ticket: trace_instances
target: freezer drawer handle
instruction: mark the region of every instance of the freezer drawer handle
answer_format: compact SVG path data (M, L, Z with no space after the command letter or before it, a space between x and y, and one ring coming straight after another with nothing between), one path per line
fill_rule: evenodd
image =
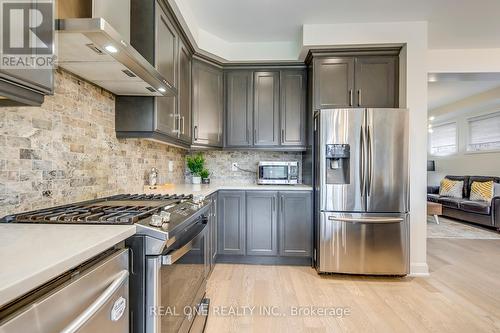
M92 317L93 317L123 284L124 282L128 280L129 274L128 270L122 270L118 276L100 296L82 313L65 328L60 333L71 333L76 332Z
M364 219L362 218L358 218L338 217L330 216L329 215L328 220L333 221L347 222L354 223L364 223L368 224L373 223L399 223L404 221L404 219L402 218L368 218Z

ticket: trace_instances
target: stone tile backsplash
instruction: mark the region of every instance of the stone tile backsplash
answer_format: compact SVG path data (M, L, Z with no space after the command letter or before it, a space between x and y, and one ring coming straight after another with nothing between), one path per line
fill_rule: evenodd
M0 216L30 210L128 192L140 192L147 179L147 173L152 166L159 169L161 182L179 183L184 181L185 169L185 152L180 149L145 140L127 139L117 139L115 135L114 96L100 88L81 80L65 71L58 71L55 76L55 95L45 97L45 103L40 107L16 107L0 108ZM173 172L168 172L168 160L173 162Z
M202 152L206 160L206 166L210 172L211 182L215 184L256 184L258 161L299 161L302 165L302 153L298 152L280 152L258 151L247 150L249 151L206 151ZM249 171L231 171L231 166L232 162L237 162L240 168ZM186 181L191 181L188 176ZM197 153L193 151L191 154Z

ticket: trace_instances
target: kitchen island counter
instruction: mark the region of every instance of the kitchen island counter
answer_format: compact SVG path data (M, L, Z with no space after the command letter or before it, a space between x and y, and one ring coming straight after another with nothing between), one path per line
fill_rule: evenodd
M133 225L64 225L42 224L17 224L7 223L0 225L0 307L12 301L30 291L73 268L133 235L137 228Z

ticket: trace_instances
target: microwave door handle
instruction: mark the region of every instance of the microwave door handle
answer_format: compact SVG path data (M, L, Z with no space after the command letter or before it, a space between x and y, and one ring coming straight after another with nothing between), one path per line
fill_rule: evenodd
M187 243L180 248L174 251L173 253L166 255L161 256L161 261L162 265L172 265L176 262L192 249L193 249L194 243L198 240L200 236L204 234L206 230L206 224L201 231L192 239Z
M104 291L89 307L67 326L60 333L73 333L79 331L88 321L90 319L103 307L116 292L123 284L124 282L128 280L129 274L128 270L122 270L117 277Z

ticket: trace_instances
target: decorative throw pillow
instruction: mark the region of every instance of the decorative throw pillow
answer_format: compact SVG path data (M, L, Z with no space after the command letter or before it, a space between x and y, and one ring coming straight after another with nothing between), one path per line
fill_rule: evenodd
M445 178L440 182L440 187L439 194L440 196L456 198L462 198L463 196L463 190L464 182L462 181L456 181Z
M470 200L477 201L483 201L490 202L493 196L493 186L494 182L492 181L489 181L485 182L473 182L471 186L471 189Z

